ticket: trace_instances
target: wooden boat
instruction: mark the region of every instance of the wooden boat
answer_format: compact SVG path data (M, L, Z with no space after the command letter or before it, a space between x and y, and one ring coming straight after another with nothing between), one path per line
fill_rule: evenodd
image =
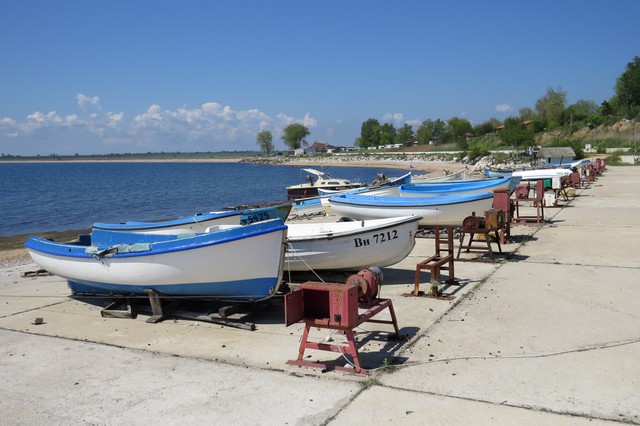
M287 228L279 218L242 226L215 225L209 232L193 235L140 234L95 230L90 236L82 236L77 243L60 243L38 237L30 237L25 245L34 262L44 269L67 280L73 294L129 295L145 295L148 289L167 296L209 298L233 301L257 301L269 298L275 294L281 282L285 240Z
M344 270L355 271L371 266L385 267L397 263L406 257L414 247L415 235L420 217L416 216L405 216L383 219L326 223L292 223L288 225L287 249L285 257L285 270L293 271L326 270Z
M502 189L507 189L511 194L521 179L520 177L507 177L503 178L469 181L463 181L406 185L402 185L399 189L400 196L410 197L421 196L440 196L489 192Z
M338 190L348 189L361 187L366 185L363 183L350 182L349 180L332 178L328 173L309 168L305 168L304 171L308 173L306 183L286 187L288 199L294 199L314 197L319 195L318 188Z
M424 226L460 226L465 218L475 212L480 215L492 207L493 197L493 192L483 192L485 193L471 194L451 195L435 197L405 197L383 196L372 196L356 194L347 194L331 197L329 203L332 211L337 215L359 220L413 215L423 217L418 224Z
M203 213L171 220L154 222L127 221L122 223L93 223L92 230L106 230L122 232L164 234L176 234L205 232L207 228L216 225L245 225L271 219L279 219L285 221L291 210L291 203L284 203L261 207L215 212Z

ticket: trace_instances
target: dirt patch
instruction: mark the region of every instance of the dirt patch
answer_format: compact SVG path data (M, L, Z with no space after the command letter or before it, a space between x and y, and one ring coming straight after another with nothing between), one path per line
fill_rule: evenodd
M28 234L20 235L5 237L0 237L0 265L28 260L29 256L27 251L24 247L24 242L32 235ZM75 231L49 232L38 233L39 236L57 241L64 242L72 241L76 240L79 234L88 234L91 230L73 230Z

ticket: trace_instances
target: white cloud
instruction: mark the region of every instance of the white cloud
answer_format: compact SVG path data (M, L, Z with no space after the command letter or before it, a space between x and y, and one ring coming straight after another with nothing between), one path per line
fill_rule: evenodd
M98 96L90 97L83 95L85 94L78 93L76 96L78 106L84 110L88 107L91 106L99 107L99 103L100 101Z
M310 127L313 128L317 126L317 120L313 119L310 115L310 113L306 113L303 119L302 120L302 124L306 126L306 127Z
M403 113L385 113L382 117L382 121L385 122L390 122L395 125L398 125L403 123L404 117Z
M16 125L16 121L15 120L8 117L3 117L0 121L0 125L7 126L12 126Z
M21 120L5 117L0 120L0 135L22 138L31 142L30 146L38 146L51 152L62 153L66 146L44 145L43 141L49 138L54 141L73 127L74 133L68 136L78 140L72 152L85 150L87 140L92 140L92 146L95 153L112 152L111 145L119 145L124 152L167 151L183 151L181 152L255 149L255 137L260 130L271 130L276 138L287 125L294 123L301 123L310 128L317 127L318 123L308 112L302 117L289 116L281 112L274 118L256 108L235 111L230 105L224 106L216 102L206 102L197 107L182 106L176 109L163 109L159 104L151 104L144 112L132 116L127 120L124 112L111 112L103 113L99 111L87 112L83 107L100 105L98 96L91 98L78 93L76 99L84 112L78 115L74 114L63 116L54 111L46 113L36 111ZM0 137L0 149L3 142Z
M513 109L510 105L506 104L500 104L495 107L495 111L500 113L509 112L513 110Z

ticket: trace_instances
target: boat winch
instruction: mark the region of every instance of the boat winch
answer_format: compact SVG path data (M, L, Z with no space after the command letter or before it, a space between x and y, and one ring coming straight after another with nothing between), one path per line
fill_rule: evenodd
M383 274L380 268L376 267L369 267L371 268L366 268L347 278L346 284L352 284L358 287L358 300L361 302L368 302L377 298L383 279Z

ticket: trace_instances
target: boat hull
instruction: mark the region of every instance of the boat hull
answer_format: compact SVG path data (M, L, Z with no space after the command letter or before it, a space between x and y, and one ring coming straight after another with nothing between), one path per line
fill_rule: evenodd
M73 294L144 295L147 290L153 290L164 295L176 297L183 296L239 301L257 301L271 297L277 290L281 279L286 227L280 219L185 238L171 239L156 235L157 241L149 243L139 238L137 244L130 244L135 238L135 234L112 232L125 238L122 244L110 247L102 246L87 246L57 243L37 237L31 237L25 244L34 262L44 269L67 280Z
M481 214L492 207L493 199L493 192L488 192L479 194L466 194L455 196L429 197L382 197L359 195L344 195L330 198L329 201L332 211L337 215L359 220L366 219L388 218L392 217L413 215L423 217L418 224L422 226L460 226L465 218L474 212Z
M400 196L407 197L432 196L439 196L461 194L472 194L492 191L506 189L512 192L520 181L519 177L514 178L508 177L503 178L473 181L467 181L444 183L436 183L417 185L404 185L399 188L399 192Z
M415 235L420 217L411 216L397 218L331 223L317 223L289 224L284 270L293 271L326 270L341 271L356 271L369 266L387 267L403 260L411 251L415 244Z
M564 176L568 176L571 172L571 169L559 168L555 169L539 169L519 171L513 171L512 176L516 177L520 177L522 181L541 180L551 179L556 178L560 178Z
M92 229L145 234L162 234L167 235L191 233L202 233L212 226L227 225L245 225L271 219L279 219L285 221L291 209L291 205L287 203L281 205L215 212L203 213L167 221L154 222L134 221L129 221L121 223L93 223Z

